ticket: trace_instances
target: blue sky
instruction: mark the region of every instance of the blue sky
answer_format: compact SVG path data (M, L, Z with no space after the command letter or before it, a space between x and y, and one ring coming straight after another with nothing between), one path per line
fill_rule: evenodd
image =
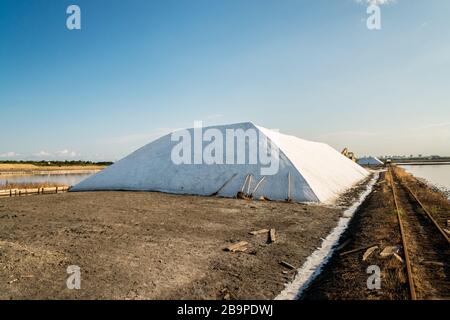
M195 119L210 124L249 121L308 139L326 142L339 149L346 146L360 154L450 154L450 2L446 0L397 0L381 6L382 30L370 32L366 26L366 5L353 0L129 0L0 0L0 136L0 158L23 159L67 159L116 160L172 129L192 126ZM82 30L66 29L66 9L72 3L81 7Z

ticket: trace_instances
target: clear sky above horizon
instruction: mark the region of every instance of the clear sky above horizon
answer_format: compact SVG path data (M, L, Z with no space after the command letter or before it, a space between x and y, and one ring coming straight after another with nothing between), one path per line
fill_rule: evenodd
M110 0L0 0L0 136L0 159L63 159L116 160L172 129L192 126L195 120L203 121L204 125L249 121L304 138L328 143L337 149L347 147L359 155L428 154L450 155L450 0L397 0L381 6L382 30L372 32L366 28L366 5L354 0L132 0L128 1ZM68 30L66 9L71 3L81 7L82 30Z

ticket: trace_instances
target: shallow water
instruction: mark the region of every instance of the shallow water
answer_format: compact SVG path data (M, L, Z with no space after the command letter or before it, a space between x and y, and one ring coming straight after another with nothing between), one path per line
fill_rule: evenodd
M446 164L444 165L400 165L404 169L415 176L426 180L430 183L441 189L441 190L448 191L450 190L450 164Z
M5 185L7 183L52 183L65 185L72 186L76 184L97 172L92 172L90 173L84 173L62 174L44 174L22 175L16 175L0 176L0 187Z

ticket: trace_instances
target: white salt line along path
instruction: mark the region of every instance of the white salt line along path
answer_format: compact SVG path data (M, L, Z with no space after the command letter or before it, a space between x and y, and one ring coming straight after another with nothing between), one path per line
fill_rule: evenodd
M311 254L301 268L299 268L296 276L293 281L287 284L285 288L274 300L295 300L300 298L303 292L308 286L320 273L323 267L332 255L338 242L340 237L346 229L352 217L359 207L370 193L371 193L375 184L379 177L379 172L377 172L367 185L366 189L355 203L344 212L337 225L333 230L323 241L320 247Z

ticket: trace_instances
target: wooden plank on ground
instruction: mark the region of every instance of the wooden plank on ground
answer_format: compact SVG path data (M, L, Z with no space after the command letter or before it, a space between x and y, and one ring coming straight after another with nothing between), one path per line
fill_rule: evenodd
M261 229L259 230L250 232L249 234L253 235L257 235L267 233L270 231L267 229Z
M235 252L238 251L243 251L247 250L247 248L248 242L244 241L240 241L240 242L233 244L225 248L225 251Z
M442 262L432 261L424 261L421 263L428 265L432 265L440 267L444 267L446 265Z
M352 240L351 238L350 238L346 240L335 249L338 251L340 251L341 250L349 244Z
M271 230L270 228L269 235L269 241L270 243L274 243L276 240L276 231L273 227Z
M404 262L402 258L396 253L393 253L393 255L399 262L403 264Z
M378 246L373 246L366 250L366 251L363 256L363 259L361 260L365 261L369 258L376 249L378 249Z
M354 253L364 250L365 250L372 247L378 245L376 244L372 244L370 245L358 248L351 250L341 253L340 252L340 256L343 256Z
M289 263L285 261L281 261L280 264L281 265L289 269L296 269L296 267Z

